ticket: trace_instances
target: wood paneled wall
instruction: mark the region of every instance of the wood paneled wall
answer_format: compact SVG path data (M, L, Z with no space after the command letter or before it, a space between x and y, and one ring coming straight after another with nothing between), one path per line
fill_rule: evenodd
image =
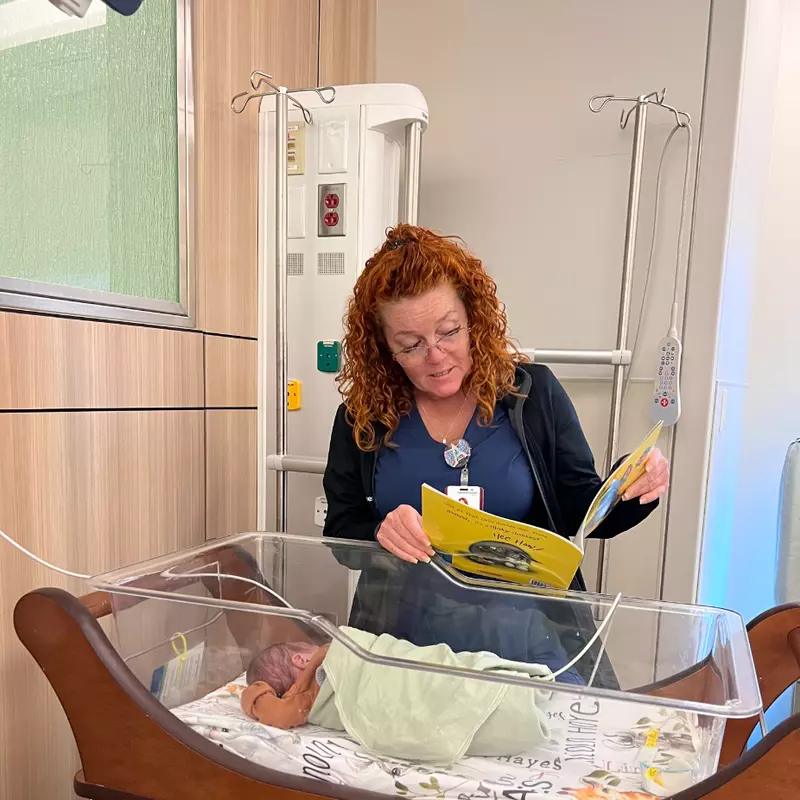
M25 314L4 312L0 318L0 410L160 408L197 408L203 406L203 339L198 333Z
M319 85L342 85L374 82L375 68L375 48L376 0L320 0Z
M252 101L240 116L231 112L231 97L249 88L249 76L256 68L271 75L284 86L314 86L317 70L318 0L195 0L196 76L197 227L197 247L200 291L198 315L201 329L212 332L253 337L257 336L257 201L258 179L258 101Z
M203 411L161 411L18 413L0 413L0 527L40 557L72 571L93 574L202 541L205 512L203 462ZM72 738L61 709L45 678L16 639L11 618L16 600L27 591L43 586L57 586L79 595L87 591L85 582L61 576L41 567L2 542L0 556L0 726L0 798L47 798L53 800L72 798L71 780L79 765Z
M205 404L207 408L224 408L228 407L253 408L257 407L257 344L255 340L205 335Z
M257 102L239 116L230 111L231 96L247 87L251 70L262 69L289 86L370 81L373 73L374 0L194 0L196 193L195 252L198 287L198 331L179 331L0 311L0 527L42 558L77 572L95 573L226 534L256 528L256 462ZM79 595L87 588L81 581L52 573L0 541L0 797L69 800L78 758L64 715L45 680L16 639L12 624L13 607L20 594L42 585L59 586Z
M206 435L207 453L206 464L207 502L206 535L209 539L236 533L256 530L257 513L256 496L257 441L256 436L257 414L256 410L209 409L206 414Z

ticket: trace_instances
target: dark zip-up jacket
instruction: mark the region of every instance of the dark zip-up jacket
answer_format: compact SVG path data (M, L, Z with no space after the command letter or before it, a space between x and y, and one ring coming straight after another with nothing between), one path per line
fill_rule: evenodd
M507 396L500 401L507 409L511 423L521 442L530 464L536 490L534 503L523 522L548 529L568 538L575 535L602 482L595 468L594 459L573 405L566 392L550 370L545 365L525 364L517 368L518 393ZM374 541L381 520L375 500L375 475L378 451L364 452L357 447L344 405L339 408L333 427L326 470L323 481L328 507L323 536L369 541ZM594 538L612 538L642 522L658 506L658 501L645 505L635 501L620 502L593 534ZM582 576L578 572L572 588L586 589ZM379 440L385 435L385 429L376 424L376 434Z

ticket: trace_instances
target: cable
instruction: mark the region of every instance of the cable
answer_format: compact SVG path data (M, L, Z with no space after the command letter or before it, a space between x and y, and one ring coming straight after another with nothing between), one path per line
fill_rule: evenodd
M262 589L288 608L295 610L293 606L276 592L269 587L257 581L241 576L232 575L224 573L190 573L178 575L171 573L171 569L161 573L161 577L172 578L198 577L219 578L227 578L248 583ZM85 580L89 580L91 575L79 573L64 569L48 562L34 554L21 545L0 529L0 536L15 548L34 561L49 569L69 577Z
M680 269L688 198L693 132L690 124L687 122L681 125L674 125L663 145L656 176L652 232L651 237L643 291L631 347L631 362L626 371L621 400L623 408L627 397L633 373L634 362L638 346L642 323L647 303L650 282L655 256L658 228L662 174L666 154L673 138L679 130L686 129L687 141L678 235L677 239L675 267L673 275L673 296L670 319L670 335L674 332L677 339L677 318ZM600 463L606 462L607 449Z
M608 624L608 630L606 635L601 643L600 651L598 655L588 682L586 687L590 687L592 686L603 656L605 652L606 646L610 636L611 626L611 621Z
M572 668L589 651L603 631L609 624L622 598L622 594L618 593L612 605L606 618L601 624L593 636L580 652L569 663L562 667L552 674L552 680L555 680L558 676Z
M684 124L687 132L687 152L686 156L679 228L676 249L676 266L674 278L673 303L670 325L670 335L677 338L677 313L679 298L679 281L680 267L682 260L684 229L687 213L689 181L691 166L690 161L693 133L691 126L688 122Z
M683 235L688 197L688 188L691 164L692 130L689 123L673 127L665 141L660 158L656 176L653 223L644 287L631 349L631 363L627 370L622 397L623 404L627 395L633 370L633 366L648 296L649 285L652 272L657 241L662 174L664 161L672 139L679 130L685 127L687 134L687 145L682 192L681 207L673 283L673 297L670 327L676 328L677 318L678 294Z
M156 644L126 656L122 659L126 663L149 653L173 641L177 634L173 634L170 638L162 640ZM217 621L225 615L226 610L222 610L209 620L186 630L181 632L183 636L187 636L204 628L208 627Z
M194 572L179 574L172 573L171 568L161 573L161 577L178 579L179 578L194 577L205 578L227 578L244 582L257 587L266 592L290 609L296 610L288 601L268 586L257 581L246 577L223 573L210 573Z
M54 571L67 576L85 580L89 580L92 576L84 574L73 572L54 565L38 557L19 544L4 532L0 529L0 536L10 544L24 554L36 562Z

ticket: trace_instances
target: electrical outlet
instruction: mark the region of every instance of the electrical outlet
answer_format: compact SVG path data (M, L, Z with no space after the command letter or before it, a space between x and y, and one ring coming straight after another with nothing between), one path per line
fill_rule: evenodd
M323 184L318 187L318 237L345 236L345 210L346 206L345 199L345 184Z
M324 496L315 498L315 508L314 521L316 526L323 528L327 517L327 500Z

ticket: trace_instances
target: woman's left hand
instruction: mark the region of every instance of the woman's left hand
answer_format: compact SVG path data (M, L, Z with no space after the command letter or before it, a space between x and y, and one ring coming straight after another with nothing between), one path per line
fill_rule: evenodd
M623 496L622 500L627 501L638 498L642 504L652 503L666 493L669 487L670 477L669 463L659 449L655 447L645 463L645 473L638 480L634 482Z

